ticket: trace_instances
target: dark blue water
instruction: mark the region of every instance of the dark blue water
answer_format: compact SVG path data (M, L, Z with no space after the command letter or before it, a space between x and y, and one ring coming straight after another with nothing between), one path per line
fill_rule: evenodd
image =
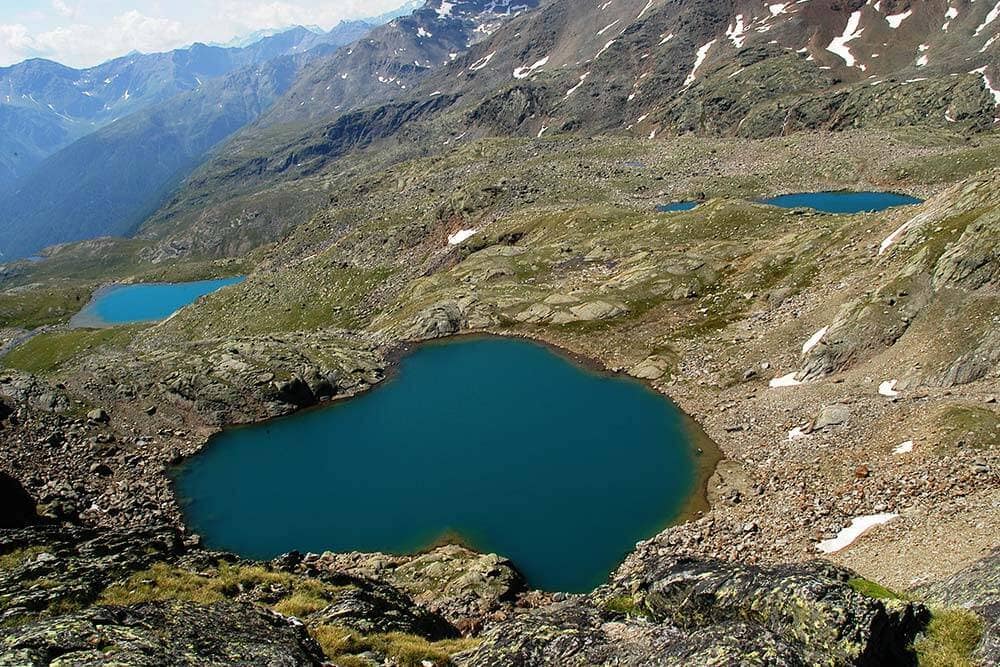
M397 377L359 397L268 423L225 431L177 472L177 486L189 523L211 547L229 549L248 557L267 558L290 550L415 552L451 535L480 550L511 557L533 586L551 590L586 591L601 583L638 541L652 535L676 518L695 489L696 465L681 414L671 403L636 381L593 373L537 344L513 339L483 338L423 346L402 360Z
M891 192L855 192L839 191L837 192L821 192L792 194L759 200L765 204L786 208L810 208L827 213L846 214L880 211L895 207L920 204L923 200Z
M699 204L695 201L679 201L656 206L656 211L661 212L676 212L692 210Z
M95 296L94 300L78 315L78 321L99 324L121 324L161 320L201 297L224 287L244 281L243 276L229 278L183 283L164 283L142 284L114 287Z

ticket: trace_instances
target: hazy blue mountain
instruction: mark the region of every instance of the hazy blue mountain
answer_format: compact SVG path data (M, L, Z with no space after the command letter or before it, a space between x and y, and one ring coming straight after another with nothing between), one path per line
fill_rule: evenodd
M158 206L167 192L200 163L206 151L253 120L290 86L299 68L299 57L281 56L262 65L240 69L221 78L210 80L198 89L181 94L161 104L133 114L84 137L43 161L29 176L20 180L2 203L0 215L0 250L7 258L27 255L51 244L108 235L124 235L133 229Z
M327 33L317 34L305 28L297 27L259 40L243 48L227 48L198 44L166 53L132 54L86 69L74 69L45 59L34 59L0 69L0 192L10 189L13 180L26 174L42 160L72 142L118 119L165 101L181 93L197 89L207 81L243 68L261 64L280 56L321 49L325 52L358 39L372 28L366 22L347 22Z

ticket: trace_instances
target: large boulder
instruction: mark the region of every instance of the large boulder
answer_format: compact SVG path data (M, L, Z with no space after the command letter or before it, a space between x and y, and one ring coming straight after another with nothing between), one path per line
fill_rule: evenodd
M479 647L455 658L459 664L473 666L632 664L639 665L863 665L914 664L910 644L929 619L927 608L909 602L872 599L851 588L852 572L820 562L764 568L707 560L668 558L653 560L643 571L598 590L591 596L577 596L516 616L487 630Z
M6 629L0 641L0 665L98 665L115 664L153 667L160 665L266 665L276 667L322 664L324 660L320 647L310 638L303 624L261 608L224 602L204 606L180 600L139 604L127 607L97 607Z

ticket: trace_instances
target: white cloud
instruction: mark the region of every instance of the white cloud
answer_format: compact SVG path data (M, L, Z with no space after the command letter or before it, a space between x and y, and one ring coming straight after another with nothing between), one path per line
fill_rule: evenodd
M57 27L51 30L33 34L23 25L0 25L0 61L10 63L33 57L50 58L71 66L89 66L136 50L146 52L165 50L182 46L188 41L181 23L168 19L148 17L134 9L112 18L110 23L99 26L77 23Z
M76 9L72 7L62 0L52 0L52 7L60 16L71 19L75 19L77 14Z
M406 0L221 0L207 3L202 0L99 0L48 0L30 12L6 10L0 0L0 67L34 57L48 58L75 67L91 66L134 50L145 52L165 51L197 42L225 42L261 29L286 27L294 25L317 25L328 30L344 18L360 18L375 15L401 6Z

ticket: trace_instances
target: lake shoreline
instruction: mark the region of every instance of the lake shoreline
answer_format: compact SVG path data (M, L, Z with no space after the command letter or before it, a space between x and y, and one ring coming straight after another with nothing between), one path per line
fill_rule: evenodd
M666 393L653 386L651 382L611 368L600 359L579 353L548 340L519 333L496 331L471 331L429 339L403 341L381 348L384 365L379 381L317 402L282 415L223 425L202 439L197 448L166 470L173 499L179 510L181 527L195 535L186 507L190 501L178 488L180 472L211 445L214 439L223 433L275 423L328 408L338 403L360 397L397 379L402 360L422 348L430 346L443 346L457 342L494 339L523 341L541 347L589 374L629 381L660 400L666 400L679 416L693 467L692 489L678 510L665 517L643 539L652 539L663 531L701 517L711 509L708 494L709 483L723 454L721 450L692 416L687 413ZM476 550L469 539L452 531L444 531L439 537L420 548L404 552L382 551L397 557L416 557L447 545L454 545ZM631 551L631 547L622 554L623 561ZM518 559L511 557L516 567Z

